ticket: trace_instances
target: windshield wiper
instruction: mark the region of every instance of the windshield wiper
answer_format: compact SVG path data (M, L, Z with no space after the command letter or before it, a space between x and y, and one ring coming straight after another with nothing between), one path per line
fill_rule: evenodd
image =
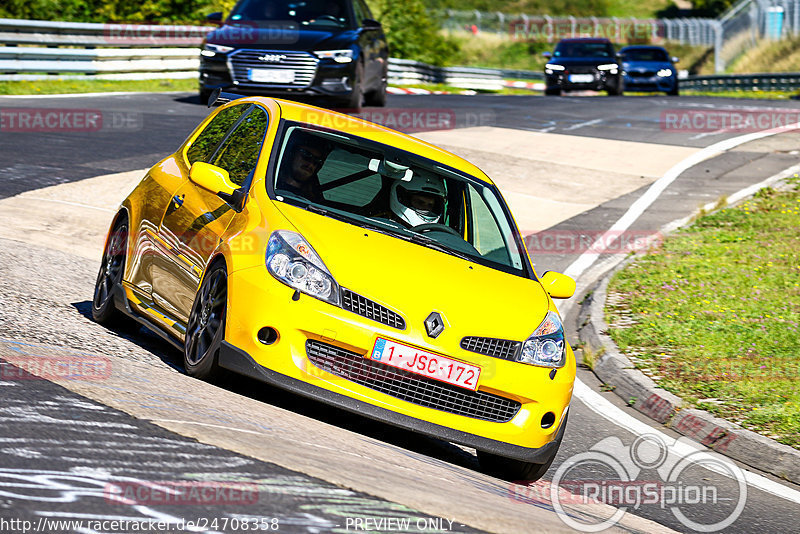
M408 240L414 243L442 252L455 256L468 261L475 261L474 258L453 249L437 241L420 234L414 233L409 236Z

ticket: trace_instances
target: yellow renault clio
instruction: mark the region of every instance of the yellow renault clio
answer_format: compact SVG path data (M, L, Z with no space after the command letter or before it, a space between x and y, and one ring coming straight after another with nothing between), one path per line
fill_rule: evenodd
M403 428L475 448L486 471L508 479L539 479L551 464L563 436L577 367L552 298L569 298L575 290L574 280L554 272L537 277L509 210L492 180L468 161L414 138L352 117L301 104L267 98L222 95L226 104L211 113L177 151L156 164L123 202L110 227L93 300L93 316L108 326L135 319L183 349L186 373L206 379L222 368Z

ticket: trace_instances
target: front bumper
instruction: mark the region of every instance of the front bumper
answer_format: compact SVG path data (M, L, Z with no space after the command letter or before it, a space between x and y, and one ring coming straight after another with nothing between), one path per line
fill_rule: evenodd
M578 90L587 90L602 91L615 90L620 87L621 79L620 75L611 75L601 71L597 71L590 73L573 73L582 76L588 75L592 76L592 81L580 82L571 81L569 71L565 72L555 72L552 74L546 74L545 79L547 88L560 89L565 91Z
M674 90L677 85L677 79L668 77L660 77L656 76L648 77L634 77L626 76L624 79L625 90L632 91L639 91L668 92Z
M215 58L201 57L199 76L200 91L210 91L217 88L245 95L274 96L322 96L346 99L352 92L354 78L356 69L355 62L340 64L329 60L319 61L311 81L305 85L263 83L255 82L244 79L234 79L231 72L231 65L226 56Z
M550 369L534 367L465 351L459 348L457 336L440 336L450 341L427 340L420 323L418 329L410 324L403 330L395 329L305 295L296 300L292 299L293 290L272 279L265 269L257 267L229 273L229 313L226 323L226 340L220 353L220 366L366 416L425 434L507 457L535 463L545 463L553 453L563 428L571 396L575 372L574 359L570 349L567 365L550 378ZM387 338L480 366L482 370L478 386L480 392L510 399L521 404L515 416L506 422L495 422L449 412L402 399L324 370L313 364L305 350L309 340L337 347L364 356L370 352L377 337ZM267 346L258 340L257 333L263 327L273 327L278 333L277 341ZM552 424L542 428L546 414L555 415Z

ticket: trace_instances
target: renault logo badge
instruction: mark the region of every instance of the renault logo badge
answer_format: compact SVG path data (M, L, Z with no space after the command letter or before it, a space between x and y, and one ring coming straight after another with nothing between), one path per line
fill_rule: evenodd
M424 321L427 333L431 338L436 338L443 332L444 328L444 322L442 316L437 312L432 312Z

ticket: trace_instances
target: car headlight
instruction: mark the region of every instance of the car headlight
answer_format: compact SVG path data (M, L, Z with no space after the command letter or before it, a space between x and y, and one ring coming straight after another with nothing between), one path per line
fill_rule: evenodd
M539 326L523 344L522 349L517 357L518 362L544 367L559 368L564 366L566 362L565 337L562 322L558 314L553 311L549 311Z
M217 53L224 54L233 50L234 48L230 46L226 46L206 43L203 47L203 49L200 54L207 57L214 57Z
M338 63L348 63L353 61L353 56L354 54L352 49L343 49L341 50L333 50L315 51L314 53L318 58L323 59L332 59Z
M561 71L565 70L565 66L561 65L549 63L545 65L545 69L553 71Z
M303 293L338 306L339 302L339 286L319 256L300 234L289 231L280 230L272 233L267 246L265 262L268 270L274 277L283 283Z
M602 64L597 66L597 69L601 71L614 71L619 69L619 65L615 64Z
M672 76L673 73L671 69L661 69L657 72L657 76L662 77L668 77Z

